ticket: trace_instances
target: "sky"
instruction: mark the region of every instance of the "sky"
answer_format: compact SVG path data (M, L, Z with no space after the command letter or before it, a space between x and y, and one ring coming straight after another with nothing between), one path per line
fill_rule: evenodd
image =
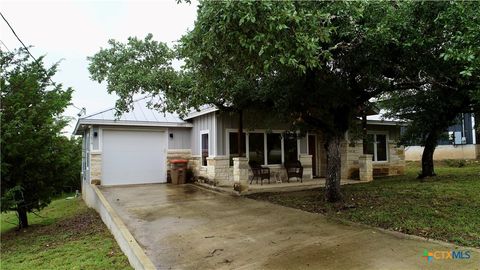
M29 51L36 57L45 55L45 64L49 66L61 60L59 70L53 78L54 81L74 89L72 103L79 108L85 107L87 115L114 107L117 96L108 94L105 83L100 84L90 79L87 57L92 56L102 48L107 46L107 41L112 38L125 43L128 37L133 36L144 38L148 33L152 33L155 40L165 42L172 46L185 32L192 28L196 17L196 10L197 2L177 4L176 0L110 1L103 0L89 1L72 0L54 1L30 1L16 0L12 1L0 0L0 10L23 42L28 46L34 46ZM0 25L0 48L12 50L22 46L2 19ZM65 116L75 117L65 131L65 135L70 135L74 128L79 110L70 105L65 112Z

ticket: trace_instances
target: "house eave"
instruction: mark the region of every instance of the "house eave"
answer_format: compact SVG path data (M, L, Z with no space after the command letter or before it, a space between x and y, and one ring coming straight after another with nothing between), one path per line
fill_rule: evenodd
M184 119L185 120L187 120L198 117L203 115L208 114L212 112L218 111L218 108L214 107L212 107L199 111L195 111L188 114Z
M367 125L380 125L397 126L402 126L406 124L404 122L396 121L378 120L367 120Z
M82 127L86 125L98 125L121 126L129 126L150 127L174 127L187 128L191 128L194 126L190 123L184 122L185 123L175 122L163 122L141 121L136 121L114 120L107 120L85 119L81 119L77 121L76 126L74 130L73 135L81 135L80 131L84 130Z

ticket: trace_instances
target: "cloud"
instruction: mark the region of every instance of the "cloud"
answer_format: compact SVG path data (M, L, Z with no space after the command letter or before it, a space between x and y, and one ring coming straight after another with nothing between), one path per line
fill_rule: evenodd
M188 4L184 3L177 4L175 0L161 1L20 1L15 1L2 1L1 10L25 44L35 46L30 51L36 56L48 54L45 59L46 64L50 65L62 59L58 72L54 79L67 87L73 87L75 91L72 102L79 107L87 107L87 113L93 113L114 106L116 96L107 94L105 85L91 81L89 77L87 56L95 54L101 47L105 47L109 39L113 38L123 42L130 36L144 37L151 32L156 40L166 42L171 45L185 33L188 28L192 28L195 20L197 3ZM21 46L3 21L0 25L0 38L11 50ZM75 117L78 110L70 106L64 114ZM72 126L69 131L73 130Z

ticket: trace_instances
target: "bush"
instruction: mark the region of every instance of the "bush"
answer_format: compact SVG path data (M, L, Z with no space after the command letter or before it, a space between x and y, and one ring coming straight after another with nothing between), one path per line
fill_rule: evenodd
M462 159L463 160L456 160L451 159L447 160L444 160L444 164L449 167L456 167L458 168L466 166L467 162L466 161Z

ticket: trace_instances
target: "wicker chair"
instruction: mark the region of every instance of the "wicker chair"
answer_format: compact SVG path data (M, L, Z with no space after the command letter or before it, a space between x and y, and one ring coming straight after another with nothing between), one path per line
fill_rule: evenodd
M258 162L254 161L249 161L249 165L252 171L253 175L251 179L250 184L256 179L256 183L258 184L258 183L259 178L262 186L263 184L263 180L266 179L267 179L269 184L270 184L270 168L264 167L261 166Z
M296 160L296 161L287 162L285 163L285 167L287 174L287 182L289 182L290 178L297 178L297 181L300 180L300 182L303 182L303 167L300 162L301 161Z

